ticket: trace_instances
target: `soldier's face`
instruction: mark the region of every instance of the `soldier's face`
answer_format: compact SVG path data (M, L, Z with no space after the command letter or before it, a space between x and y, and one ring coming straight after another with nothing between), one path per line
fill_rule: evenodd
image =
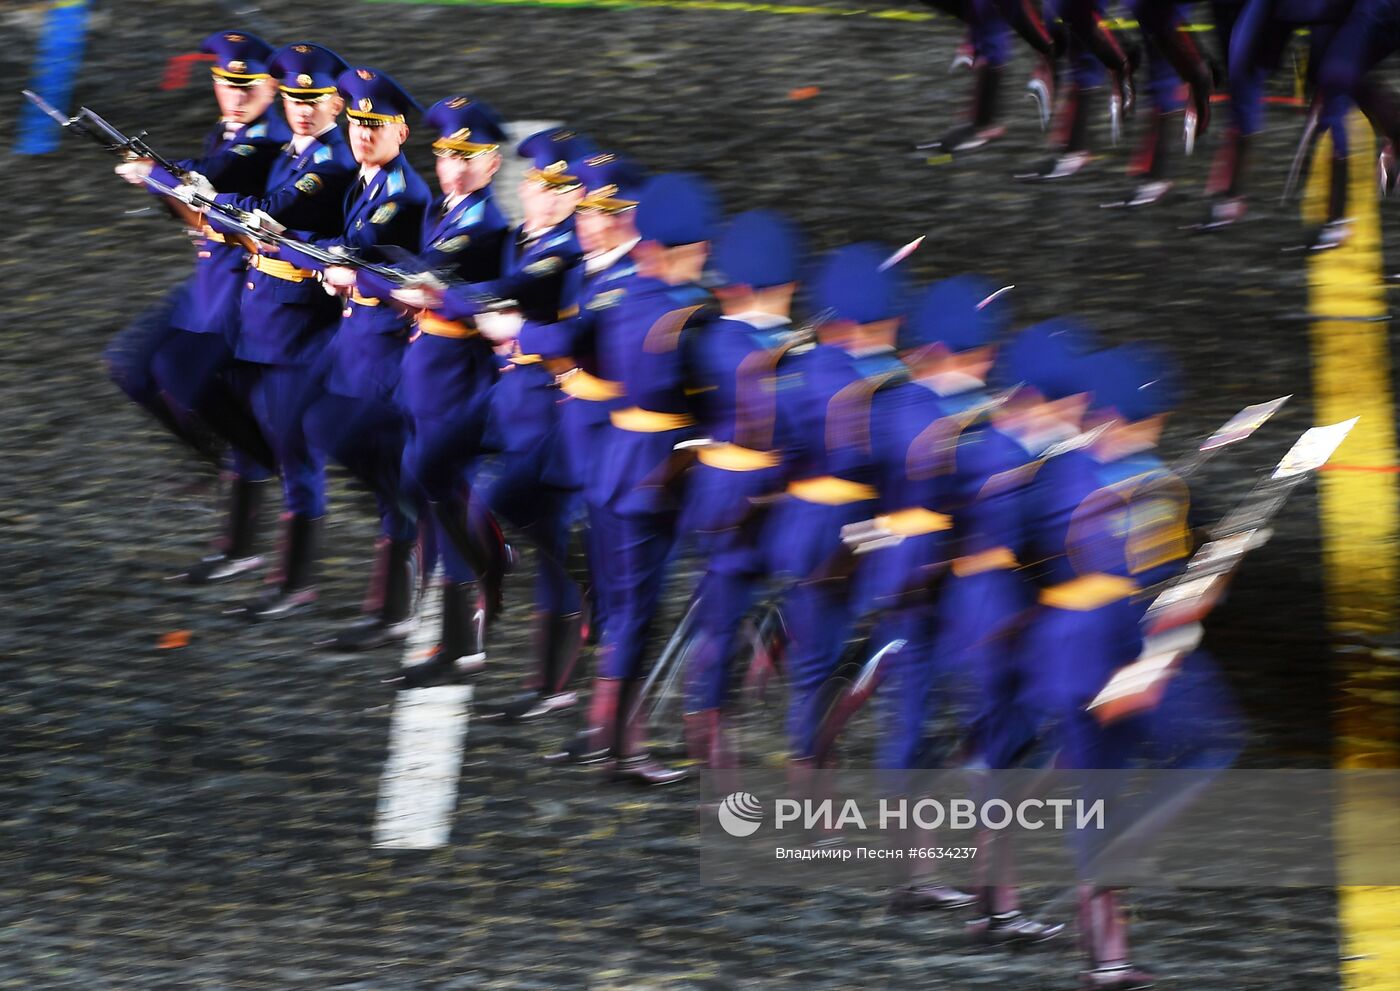
M283 100L284 114L293 133L299 135L315 135L320 133L333 123L343 105L339 96L327 95L318 101L312 102L294 100L284 96Z
M584 192L579 188L565 192L555 192L552 188L527 180L522 186L521 197L526 216L527 224L533 229L546 229L556 226L571 215L583 198ZM534 190L527 193L524 186L533 186Z
M249 86L235 86L223 80L215 80L214 91L221 118L227 122L245 124L257 119L268 107L272 101L273 85L270 80L261 80Z
M590 209L576 212L576 231L585 254L597 254L613 248L624 241L623 230L627 224L619 216L606 213L602 211Z
M486 152L469 159L452 156L436 158L436 172L442 192L448 196L468 194L484 187L490 183L501 163L500 152Z
M398 155L401 146L408 138L408 129L406 125L389 123L376 127L371 127L352 121L349 128L349 136L352 151L358 163L365 166L382 166L390 162Z

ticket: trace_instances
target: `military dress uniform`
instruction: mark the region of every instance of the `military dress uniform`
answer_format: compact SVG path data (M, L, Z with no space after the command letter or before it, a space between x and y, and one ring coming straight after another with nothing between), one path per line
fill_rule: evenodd
M615 304L620 283L635 272L627 244L598 258L585 258L569 270L569 304L552 319L526 319L521 327L514 362L525 360L531 368L541 367L551 378L552 429L543 443L533 445L531 455L502 460L502 468L514 461L514 470L498 471L486 496L493 507L532 535L542 559L535 595L536 657L524 694L494 711L499 718L523 722L571 706L577 698L568 688L581 646L585 611L579 590L565 566L572 526L581 511L582 494L590 478L598 433L606 426L609 409L622 394L622 385L599 378L594 344L599 312ZM566 174L576 177L585 192L578 209L617 215L634 212L643 177L631 163L607 153L591 153L570 163ZM593 601L600 601L601 547L592 553ZM606 611L592 607L588 624L605 626ZM509 407L498 399L494 409L504 412Z
M444 612L444 643L430 660L405 674L413 683L480 670L486 662L486 628L500 611L501 584L509 558L495 518L497 514L519 525L541 553L538 590L560 601L566 613L577 609L577 593L563 572L563 541L559 539L549 491L540 484L540 470L553 442L556 421L554 380L536 355L521 354L514 346L507 355L493 355L496 376L483 405L473 405L470 431L424 437L418 452L446 460L429 472L443 481L431 503L444 549L445 593L454 604ZM523 225L504 235L498 276L480 281L447 286L439 307L419 324L425 334L465 326L495 304L511 300L524 320L551 322L571 313L581 253L570 216L550 228L530 231ZM580 187L558 155L587 147L570 133L550 131L526 139L517 150L536 163L524 179L548 194L566 194Z
M644 644L662 592L665 569L675 541L682 498L680 483L684 465L675 445L694 437L694 423L685 389L684 337L699 333L710 316L710 295L692 282L670 283L640 272L620 282L618 303L602 312L597 329L598 370L604 380L621 383L623 393L602 434L592 498L601 506L594 521L603 525L600 542L608 603L598 669L585 730L553 759L593 762L612 757L615 775L654 786L672 783L684 775L658 765L645 751L643 720L630 718L642 678ZM712 193L701 180L682 173L655 177L644 187L636 216L638 233L659 251L702 245L711 237L715 211Z
M341 463L375 494L381 521L375 575L365 616L325 644L334 649L367 649L407 636L414 610L418 524L416 508L403 502L400 473L405 437L404 419L394 397L400 378L400 366L412 329L412 320L391 302L386 287L367 279L362 287L358 279L345 300L340 322L318 363L313 386L315 393L303 415L303 430L312 449ZM344 229L334 238L313 240L316 246L372 261L386 261L385 252L395 247L412 252L418 250L423 220L431 198L428 188L401 153L372 172L364 167L346 195ZM422 109L391 77L376 69L362 67L345 70L336 81L350 120L361 127L383 127L404 123L408 114ZM285 259L309 270L320 270L321 264L288 248Z
M229 408L236 401L223 377L232 362L238 331L239 302L247 256L244 250L205 226L196 236L196 272L114 342L107 355L118 385L180 438L205 456L221 459L212 438L228 440L234 475L229 529L219 549L189 569L188 578L197 583L229 578L261 563L253 554L261 491L275 463L266 441L247 416ZM220 121L206 137L199 157L173 163L181 173L197 172L219 189L240 193L261 192L275 155L289 136L285 123L270 109L256 119L242 124ZM232 30L213 33L202 41L200 50L216 58L211 70L217 85L249 87L269 78L266 65L273 51L264 41L246 32ZM170 189L179 187L183 179L154 164L149 175Z
M231 378L272 447L282 479L287 523L283 563L263 596L245 606L250 618L274 618L306 605L315 598L314 569L317 535L326 510L323 461L306 441L301 423L316 364L339 318L340 306L323 291L314 271L269 253L252 256L240 300L240 329ZM285 227L289 236L304 240L334 237L344 229L344 191L354 178L356 165L342 131L333 124L320 135L289 141L270 169L266 190L259 195L219 194L215 201L248 211L261 210ZM278 51L268 66L284 98L313 102L333 96L345 63L330 50L310 43L296 43ZM211 227L219 228L217 216L210 214Z
M698 586L697 649L688 656L685 676L687 744L692 758L720 773L733 769L737 760L725 723L738 630L767 571L760 541L765 503L782 490L784 478L780 454L774 449L776 369L795 335L788 315L757 312L727 312L688 340L687 363L698 433L705 441L688 476L683 530L694 534L706 567ZM711 266L724 285L761 291L796 283L801 256L799 236L787 218L767 211L753 211L735 216L717 241Z

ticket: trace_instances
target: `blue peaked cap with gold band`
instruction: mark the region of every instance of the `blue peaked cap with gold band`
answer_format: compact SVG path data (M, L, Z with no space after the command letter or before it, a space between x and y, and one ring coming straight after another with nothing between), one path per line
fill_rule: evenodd
M710 262L722 285L747 285L757 290L797 282L802 251L800 233L788 219L773 211L755 210L739 214L732 219L716 243Z
M566 128L554 127L537 132L522 140L516 147L517 154L532 161L532 167L526 172L526 179L556 188L560 191L579 188L581 181L570 169L570 163L583 159L598 152L596 145L585 136Z
M435 154L469 158L498 149L506 137L502 120L497 112L488 105L465 95L457 95L437 101L426 113L425 121L439 135L432 144Z
M717 200L709 185L697 175L683 173L671 173L656 176L643 188L636 215L636 225L642 240L659 242L664 248L707 241L712 238L718 215Z
M1163 351L1143 345L1129 344L1099 352L1088 358L1094 393L1091 405L1096 409L1112 410L1125 420L1136 421L1170 411L1177 404L1179 397L1179 379L1174 363Z
M286 97L299 102L317 102L337 92L336 79L348 66L337 54L323 46L307 42L298 42L279 49L269 62L269 71L279 84L279 91Z
M210 70L214 78L230 85L245 87L270 77L269 63L273 54L273 48L260 38L245 31L227 30L211 34L201 42L200 51L214 56L215 60Z
M874 323L900 316L903 308L903 285L894 268L880 270L889 253L875 243L863 242L838 248L825 258L811 284L811 291L815 306L822 311L830 311L832 318L862 324Z
M335 82L345 105L346 114L352 122L368 127L406 123L408 113L423 113L421 105L387 74L369 67L353 67L342 72Z
M1004 350L994 378L1000 386L1006 387L1023 384L1033 387L1049 402L1078 394L1093 391L1094 383L1089 359L1095 340L1093 333L1081 325L1065 319L1051 319L1024 329Z
M585 190L585 198L579 205L578 210L615 214L634 209L638 204L642 190L647 180L645 174L639 166L612 153L597 153L569 163L567 171L578 178Z
M1004 331L1009 319L1008 309L1002 299L991 299L997 288L976 276L958 275L941 281L929 287L917 299L907 320L901 328L899 344L901 348L917 348L940 344L952 352L960 352L994 344Z

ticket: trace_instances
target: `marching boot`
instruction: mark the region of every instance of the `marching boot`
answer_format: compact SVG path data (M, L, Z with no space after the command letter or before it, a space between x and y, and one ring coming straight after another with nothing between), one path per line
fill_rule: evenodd
M357 620L341 632L328 640L318 641L318 645L330 650L354 652L368 650L406 639L413 629L416 616L416 589L418 581L417 538L406 540L381 540L377 549L377 562L366 604L373 611Z
M230 496L229 530L218 551L203 558L187 572L186 577L191 584L211 584L227 581L262 566L263 558L254 552L264 496L269 480L251 480L238 476L233 479Z
M1211 199L1207 219L1195 228L1200 231L1209 232L1235 224L1244 218L1247 210L1244 190L1251 138L1232 129L1218 152L1207 181L1206 190Z
M980 63L975 68L971 112L967 121L954 127L936 140L916 146L918 150L930 150L948 154L962 153L978 149L1005 134L1005 128L995 124L1004 69Z
M632 678L624 681L616 712L615 751L612 772L613 780L626 781L649 787L657 787L675 784L689 777L687 769L667 767L646 751L647 722L645 718L631 716L631 710L637 691L643 686L640 678Z
M1093 158L1088 150L1088 116L1085 106L1086 95L1093 91L1071 84L1067 91L1061 110L1061 117L1055 124L1051 144L1059 148L1034 165L1030 171L1016 174L1015 179L1026 181L1049 181L1076 175Z
M1081 986L1094 991L1142 991L1153 987L1153 976L1133 967L1128 958L1126 924L1117 901L1116 891L1084 885L1080 890L1080 937L1089 961L1089 969L1081 973Z
M418 688L454 683L462 676L478 673L486 667L486 612L484 594L480 582L472 581L459 583L447 578L441 584L442 597L441 602L442 636L438 645L426 660L403 666L394 682L399 688Z
M562 615L542 612L535 615L535 637L539 668L525 692L505 703L495 706L484 706L477 711L478 720L489 722L524 723L571 708L577 703L577 694L568 689L580 646L582 631L582 617L580 613Z
M555 764L595 764L609 759L615 751L616 735L623 683L620 679L600 677L595 678L586 726L558 750L545 756L546 763Z
M711 800L718 800L740 789L738 756L733 747L728 724L722 709L707 709L685 714L685 737L689 756L709 772L710 794L702 797Z
M1135 176L1140 180L1130 199L1118 205L1134 208L1151 205L1161 201L1172 188L1172 182L1167 178L1172 134L1177 128L1183 115L1181 112L1165 113L1158 112L1154 117L1151 127L1146 130L1143 141L1136 153L1129 168L1129 174Z
M895 890L891 899L890 911L895 914L911 914L924 911L946 911L970 906L976 902L976 896L940 882L928 875L920 876L916 873L920 866L919 861L911 861L905 883ZM903 838L910 847L929 848L935 845L932 831L918 828L904 830Z
M1345 159L1333 157L1331 161L1327 220L1321 226L1310 233L1305 243L1309 251L1317 252L1338 248L1348 240L1352 233L1353 219L1346 216L1348 192L1348 164Z
M510 569L513 560L512 553L493 517L483 510L475 512L459 501L430 503L432 513L462 558L475 573L485 594L485 605L488 622L494 619L502 607L502 591L505 575Z
M245 605L242 610L252 620L259 621L283 618L303 610L316 600L318 594L314 576L322 517L313 518L300 514L292 514L287 521L282 573L273 580L277 583L256 599Z

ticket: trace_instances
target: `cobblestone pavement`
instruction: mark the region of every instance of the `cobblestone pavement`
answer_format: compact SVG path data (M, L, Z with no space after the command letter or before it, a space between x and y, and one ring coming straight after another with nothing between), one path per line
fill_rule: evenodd
M436 852L386 854L369 843L392 696L379 682L398 663L394 650L352 659L313 652L312 639L356 610L373 536L368 498L335 484L321 607L277 626L252 628L220 612L232 590L197 590L165 579L200 552L217 527L215 479L194 466L107 383L99 355L108 337L188 270L183 239L110 174L110 162L72 138L58 154L3 162L0 472L0 653L8 674L0 721L0 989L163 989L794 988L1069 989L1077 962L1072 941L1017 955L975 948L948 917L890 918L881 891L724 890L701 883L691 794L641 794L544 767L538 755L568 727L560 723L520 730L470 725L453 842ZM1275 425L1203 474L1198 497L1222 512L1311 420L1302 261L1278 249L1297 234L1296 219L1275 203L1299 120L1278 107L1259 162L1258 218L1219 238L1193 238L1177 228L1198 218L1205 157L1186 163L1175 196L1155 212L1124 214L1096 209L1125 190L1126 149L1109 150L1085 177L1051 189L1016 186L1008 176L1039 151L1031 104L1015 102L1010 136L973 158L937 165L907 148L952 119L967 81L944 71L959 36L948 22L687 9L541 9L428 7L305 0L243 21L275 41L322 40L355 61L384 67L424 99L467 89L513 118L563 119L656 169L695 168L715 180L731 210L776 204L799 218L816 248L865 237L896 243L930 235L908 267L920 277L971 269L1015 285L1018 323L1075 310L1098 324L1108 340L1149 339L1171 347L1191 369L1188 399L1166 446L1179 451L1247 403L1295 393ZM1314 497L1304 491L1289 505L1274 542L1245 568L1210 637L1250 719L1248 765L1326 766L1332 674L1320 610ZM1338 949L1332 892L1261 889L1228 893L1138 891L1132 898L1140 957L1175 989L1335 988ZM231 18L213 2L98 2L76 98L176 152L192 147L213 114L200 67L185 90L159 89L166 63ZM20 2L0 13L8 44L0 47L0 146L10 148L40 5ZM509 692L525 659L526 579L517 575L483 696ZM158 637L189 630L188 646L160 651ZM868 10L923 10L881 0Z

